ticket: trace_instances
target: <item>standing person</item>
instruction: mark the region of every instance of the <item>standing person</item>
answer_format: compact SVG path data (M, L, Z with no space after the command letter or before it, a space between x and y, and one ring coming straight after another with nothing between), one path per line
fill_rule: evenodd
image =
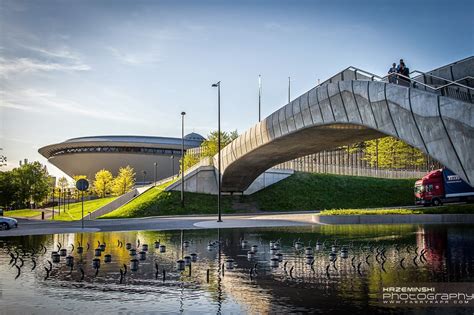
M399 62L399 64L396 69L397 73L399 73L401 65L404 64L404 60L402 59L400 59Z
M389 68L388 73L388 79L389 83L393 83L396 84L397 82L397 77L396 73L398 72L397 70L396 63L393 63L391 68Z
M402 59L402 62L400 63L400 67L398 72L401 76L398 77L398 83L401 85L406 86L410 86L409 71Z

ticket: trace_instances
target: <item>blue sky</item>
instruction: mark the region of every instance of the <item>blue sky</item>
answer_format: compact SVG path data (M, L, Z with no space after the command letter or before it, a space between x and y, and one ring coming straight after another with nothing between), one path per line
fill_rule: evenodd
M284 105L287 97L287 76L292 77L292 95L296 97L315 85L318 78L323 80L350 65L383 75L391 63L403 57L411 70L428 70L474 54L474 1L297 1L223 1L130 1L110 0L98 1L0 0L0 146L10 162L8 167L17 166L19 160L25 158L47 162L36 152L39 147L79 136L121 134L171 136L180 136L180 111L186 111L187 132L195 131L204 135L217 128L216 91L209 86L218 80L222 81L222 129L244 131L257 121L257 78L260 73L263 79L263 117ZM50 172L59 176L60 171L47 163Z

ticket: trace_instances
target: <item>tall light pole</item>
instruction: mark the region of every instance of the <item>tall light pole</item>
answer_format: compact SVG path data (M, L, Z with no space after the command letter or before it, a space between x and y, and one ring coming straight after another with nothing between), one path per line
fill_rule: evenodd
M288 103L290 103L291 89L291 80L289 76L288 78Z
M154 186L156 186L157 174L157 162L154 162Z
M212 85L212 87L217 87L218 89L218 200L217 204L218 208L218 218L217 222L222 222L221 215L221 201L220 203L221 195L221 139L220 118L220 81Z
M184 112L185 111L181 112L182 124L182 138L181 157L181 206L184 207L184 116L187 114Z
M261 92L262 88L261 79L261 75L259 75L258 80L259 87L258 96L258 115L259 123L261 120Z

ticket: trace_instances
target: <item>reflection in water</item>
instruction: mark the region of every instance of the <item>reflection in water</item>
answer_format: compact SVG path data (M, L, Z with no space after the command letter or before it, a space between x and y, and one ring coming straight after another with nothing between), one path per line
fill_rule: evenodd
M141 312L184 313L290 313L294 312L331 313L348 312L395 313L401 310L381 305L379 300L382 287L414 285L433 282L473 282L474 240L474 227L466 225L376 225L358 226L326 226L275 228L174 231L152 231L68 234L4 238L0 240L0 303L2 311L45 314L86 312L93 313ZM197 260L179 271L176 263L192 253L197 254ZM437 309L430 307L408 308L404 306L403 311L430 313ZM68 249L56 264L52 252L62 253L60 249ZM252 245L258 245L254 258L247 259ZM273 260L274 267L270 267L270 259L282 253L282 261ZM128 242L137 251L135 255L125 248ZM472 314L466 309L458 308L449 311ZM161 252L154 243L166 245L166 252ZM139 269L133 270L131 262L135 258ZM270 243L280 245L280 249L271 250ZM105 255L110 255L112 262L105 262ZM100 266L93 264L93 259L98 259ZM78 247L83 247L83 253L79 253Z

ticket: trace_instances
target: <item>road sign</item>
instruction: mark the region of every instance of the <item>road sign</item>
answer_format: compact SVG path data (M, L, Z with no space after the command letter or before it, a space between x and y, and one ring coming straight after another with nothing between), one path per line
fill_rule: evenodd
M76 188L80 191L86 191L89 187L89 182L85 179L79 179L76 183Z

